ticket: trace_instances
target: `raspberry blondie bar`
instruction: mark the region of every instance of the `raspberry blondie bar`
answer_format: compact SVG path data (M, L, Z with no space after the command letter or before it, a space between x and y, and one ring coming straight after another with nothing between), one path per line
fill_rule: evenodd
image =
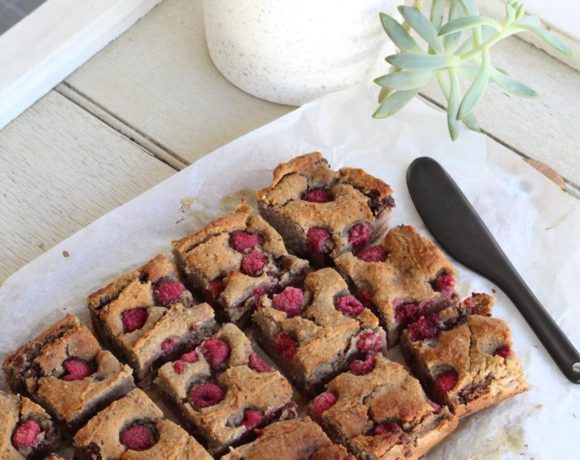
M422 315L445 307L454 294L455 278L455 270L439 249L431 241L421 236L412 226L400 226L391 229L379 244L364 249L356 254L346 253L335 260L337 269L357 291L360 299L377 313L387 333L389 348L396 345L402 328Z
M411 376L402 365L388 360L381 356L377 356L372 369L363 375L357 375L351 372L341 374L326 385L326 391L315 398L310 405L312 415L318 420L334 440L347 446L359 459L396 459L403 458L418 459L453 431L457 425L457 419L446 407L442 407L427 399L418 380Z
M410 365L434 399L442 404L447 404L455 414L461 417L497 404L503 400L527 390L524 374L518 359L513 351L510 330L502 320L490 317L493 300L491 296L484 294L474 294L458 305L451 306L439 312L421 317L404 331L401 340L401 348Z
M178 279L174 264L163 254L157 256L140 268L117 278L108 285L88 297L88 304L94 327L105 344L110 348L124 361L128 363L134 368L137 380L141 380L160 364L176 357L187 347L198 343L207 335L211 334L216 328L213 309L206 303L196 305L191 294Z
M251 207L242 202L235 211L214 221L203 229L193 234L173 243L176 258L192 289L201 290L209 302L218 307L217 311L225 320L241 324L248 320L255 303L254 295L262 291L286 285L303 276L309 262L288 254L280 235L258 215L253 215Z
M259 432L259 437L254 441L248 444L240 446L221 458L221 460L268 460L272 459L281 460L355 460L354 456L350 455L343 447L332 443L319 425L312 421L308 416L302 419L288 420L274 423Z
M251 434L252 430L286 414L293 409L291 385L279 372L271 368L257 356L245 334L233 324L227 323L215 335L205 341L195 349L181 356L179 360L163 365L159 370L156 383L180 413L184 421L207 442L209 450L213 454L222 452L232 444Z
M385 332L379 326L378 318L349 292L347 284L337 272L330 268L324 268L307 275L302 289L295 287L287 287L279 294L262 295L258 301L258 306L253 316L258 338L279 364L305 392L312 394L319 391L321 385L349 366L355 371L369 365L375 354L384 352L386 348Z
M212 458L198 442L183 429L174 423L164 418L163 413L141 389L135 389L123 398L113 403L90 420L74 437L75 453L75 458L81 460L91 460L95 459L106 460L147 460L152 459L175 460L211 460Z
M17 350L4 361L3 368L6 381L14 392L25 393L55 416L71 430L75 428L98 410L126 393L134 386L131 368L120 363L109 351L103 350L88 328L80 323L77 317L68 315L34 339Z
M327 162L320 153L314 152L294 158L287 163L281 164L275 169L272 183L266 188L258 192L258 201L261 214L283 237L290 251L301 256L310 258L316 265L326 265L329 258L333 258L347 251L355 251L384 234L394 202L390 186L360 169L350 168L343 168L338 171L331 170Z
M51 418L42 408L27 398L17 395L11 395L0 391L0 459L7 460L40 459L57 449L60 441L58 430Z

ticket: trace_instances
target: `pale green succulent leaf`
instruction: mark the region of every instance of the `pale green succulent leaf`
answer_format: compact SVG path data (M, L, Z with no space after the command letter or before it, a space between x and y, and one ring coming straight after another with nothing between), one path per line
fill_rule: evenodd
M483 54L481 64L477 75L472 84L465 94L458 110L458 118L462 119L471 113L480 102L484 95L489 83L491 72L491 60L489 50L485 50Z
M474 114L472 113L462 119L465 126L471 130L477 132L481 132L481 128Z
M429 20L422 12L415 8L407 6L399 6L398 9L402 16L412 29L416 31L418 35L425 40L430 47L438 53L443 53L443 47L440 39L439 39L437 31L433 25Z
M415 89L425 85L427 83L433 78L433 71L426 71L418 70L416 71L396 71L382 76L374 80L379 86L395 90L403 91Z
M526 24L522 24L520 21L519 25L521 29L531 32L548 44L550 45L563 54L570 56L572 55L572 51L560 40L548 31L540 27Z
M439 30L442 25L445 13L446 0L433 0L430 13L430 20L436 30Z
M461 99L461 87L456 73L452 70L449 71L450 81L450 88L447 112L447 117L448 129L452 140L457 140L459 133L459 123L457 116Z
M491 73L491 79L499 86L507 92L516 96L527 98L533 98L538 96L537 92L523 83L516 80L512 78L503 72L497 69L493 69Z
M474 0L457 0L461 3L467 15L475 16L479 15L479 12L475 3Z
M381 88L378 97L378 102L381 103L389 96L394 92L394 91L388 88Z
M409 53L403 53L387 56L386 61L395 66L401 69L410 70L434 70L457 65L459 62L456 56L433 55Z
M399 49L405 52L415 52L420 53L422 50L413 37L392 17L384 13L380 13L379 15L383 27L388 36Z
M374 118L385 118L389 117L393 115L403 108L411 99L417 95L418 90L412 90L408 91L398 91L394 92L387 97L383 101L373 115Z
M503 25L491 18L476 16L467 16L455 19L444 25L439 32L439 36L444 36L453 33L484 26L492 27L497 30L501 30Z
M520 20L519 20L518 24L521 25L526 25L530 26L541 27L542 25L541 19L537 16L531 15L529 15Z
M444 44L445 50L449 52L452 48L456 47L461 37L461 32L454 33L450 33L444 37ZM461 8L457 2L453 1L449 7L448 22L450 22L460 17L462 12Z

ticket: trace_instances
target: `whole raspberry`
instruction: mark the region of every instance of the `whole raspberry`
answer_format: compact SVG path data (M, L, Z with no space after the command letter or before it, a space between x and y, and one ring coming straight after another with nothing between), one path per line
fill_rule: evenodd
M252 352L249 356L249 361L248 366L255 371L260 373L267 372L271 371L271 367L267 365L267 363L257 356L255 352Z
M295 339L286 333L280 332L274 336L275 342L275 347L278 354L282 357L287 360L291 360L297 352L297 343Z
M364 309L363 305L355 296L351 295L345 295L336 299L335 306L336 309L348 315L355 316L361 313Z
M385 422L387 423L382 423L376 426L373 432L374 435L380 435L388 433L393 433L399 431L399 426L397 423L393 422Z
M225 363L229 359L230 353L230 347L225 341L220 339L215 338L213 339L209 339L203 342L200 347L201 351L212 368L217 368Z
M177 342L173 339L169 338L165 340L164 340L161 345L161 350L165 353L169 353L173 351Z
M348 235L348 241L356 248L362 247L368 243L370 239L371 235L371 228L370 224L366 223L360 223L355 225L349 230Z
M197 362L199 358L198 357L197 353L194 349L193 351L183 354L180 359L185 362L189 363L193 363Z
M304 294L302 290L294 287L286 287L282 292L273 296L272 304L275 308L286 313L287 317L292 317L300 314L304 303Z
M264 416L261 411L257 410L246 409L244 412L244 417L241 423L248 429L252 429L261 424L264 419Z
M327 189L323 188L314 188L303 193L301 198L306 201L320 203L324 203L332 201L332 194Z
M142 424L137 423L122 431L120 435L120 442L126 447L131 450L138 451L143 451L152 447L155 443L154 435L148 427Z
M429 339L436 337L440 330L439 318L438 318L437 314L432 314L427 316L421 316L416 322L409 324L408 329L409 337L411 341L418 341L422 340Z
M458 375L456 371L452 370L443 373L438 376L435 380L435 385L439 393L443 395L455 387L458 381Z
M359 259L368 262L381 262L386 260L388 255L387 251L380 245L375 245L377 246L372 246L358 253L357 256Z
M240 230L235 230L230 235L230 246L235 250L241 253L247 253L257 245L260 243L260 237L258 234Z
M412 302L399 303L395 308L395 318L398 323L404 325L417 320L420 317L423 310L418 303Z
M225 287L223 280L218 277L210 282L207 286L204 291L204 296L209 302L216 300L220 295L223 291Z
M41 432L41 428L39 423L33 420L28 420L17 427L14 431L12 437L12 444L17 448L36 447L39 441L38 436Z
M505 358L509 357L511 355L511 351L510 347L506 346L500 346L494 353L494 355L497 355L502 357Z
M329 409L336 403L338 399L336 395L330 392L323 392L315 398L310 404L310 409L312 413L315 418L320 419L322 415L325 411Z
M377 353L381 351L383 347L383 341L382 337L378 334L371 331L367 331L360 334L356 344L358 350L364 353Z
M375 365L375 360L373 356L369 354L362 360L353 360L350 364L349 368L351 372L355 375L364 375L370 373L374 369Z
M465 307L469 309L471 309L475 308L475 302L473 296L467 298L462 302Z
M253 251L245 255L244 256L241 263L241 268L242 272L248 275L253 276L259 276L268 263L267 257L263 254L256 250Z
M167 279L165 280L161 280L156 286L154 290L154 297L156 305L169 306L178 301L181 295L185 290L185 286L180 282L176 280Z
M220 402L224 396L224 392L218 385L211 383L202 383L194 386L190 393L189 398L191 403L194 408L199 409L212 406Z
M307 237L308 247L311 252L315 254L321 254L326 252L327 243L330 239L330 235L329 231L323 228L319 227L313 227L308 230Z
M83 379L93 374L93 370L91 366L84 360L76 358L71 358L64 361L62 365L66 372L61 378L62 380L67 381L74 381Z
M148 313L146 308L140 308L142 307L126 310L121 314L121 318L124 328L124 333L129 333L142 328L146 322L148 317Z
M182 360L178 360L173 363L173 365L174 371L179 375L183 374L185 367L184 363Z
M439 292L448 298L451 298L454 290L455 284L455 278L453 275L446 272L442 272L444 273L439 274L434 282L434 286L435 290Z

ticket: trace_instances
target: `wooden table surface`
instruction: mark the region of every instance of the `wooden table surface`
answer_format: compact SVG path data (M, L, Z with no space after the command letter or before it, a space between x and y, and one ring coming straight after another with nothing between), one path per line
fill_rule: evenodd
M0 132L0 283L20 267L95 219L127 201L214 149L290 111L292 107L278 105L259 100L242 92L224 79L212 64L205 45L201 0L164 0L159 6ZM498 90L491 91L478 114L484 132L509 148L506 154L521 155L548 163L566 180L568 192L580 197L580 73L532 46L515 38L499 46L494 57L499 65L530 84L542 95L537 100L518 100ZM438 105L437 93L429 89L423 96Z

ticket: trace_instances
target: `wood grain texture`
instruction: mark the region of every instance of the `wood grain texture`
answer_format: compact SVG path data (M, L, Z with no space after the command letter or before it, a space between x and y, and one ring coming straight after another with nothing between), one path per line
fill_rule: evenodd
M506 70L509 74L534 88L539 94L539 99L522 99L509 95L493 85L476 112L481 127L490 135L523 155L543 162L551 166L562 176L576 186L580 185L580 73L530 44L516 38L511 38L497 45L492 52L492 59L495 66ZM433 83L423 94L440 104L445 103L438 88Z
M57 93L51 92L0 132L0 198L1 208L0 231L0 283L11 273L62 240L104 214L148 189L176 171L151 156L136 145Z
M68 86L93 103L105 108L111 116L145 134L161 147L187 162L191 162L245 133L281 116L293 108L263 101L244 93L225 80L211 62L205 43L201 0L166 0L126 33L96 56L66 80Z

